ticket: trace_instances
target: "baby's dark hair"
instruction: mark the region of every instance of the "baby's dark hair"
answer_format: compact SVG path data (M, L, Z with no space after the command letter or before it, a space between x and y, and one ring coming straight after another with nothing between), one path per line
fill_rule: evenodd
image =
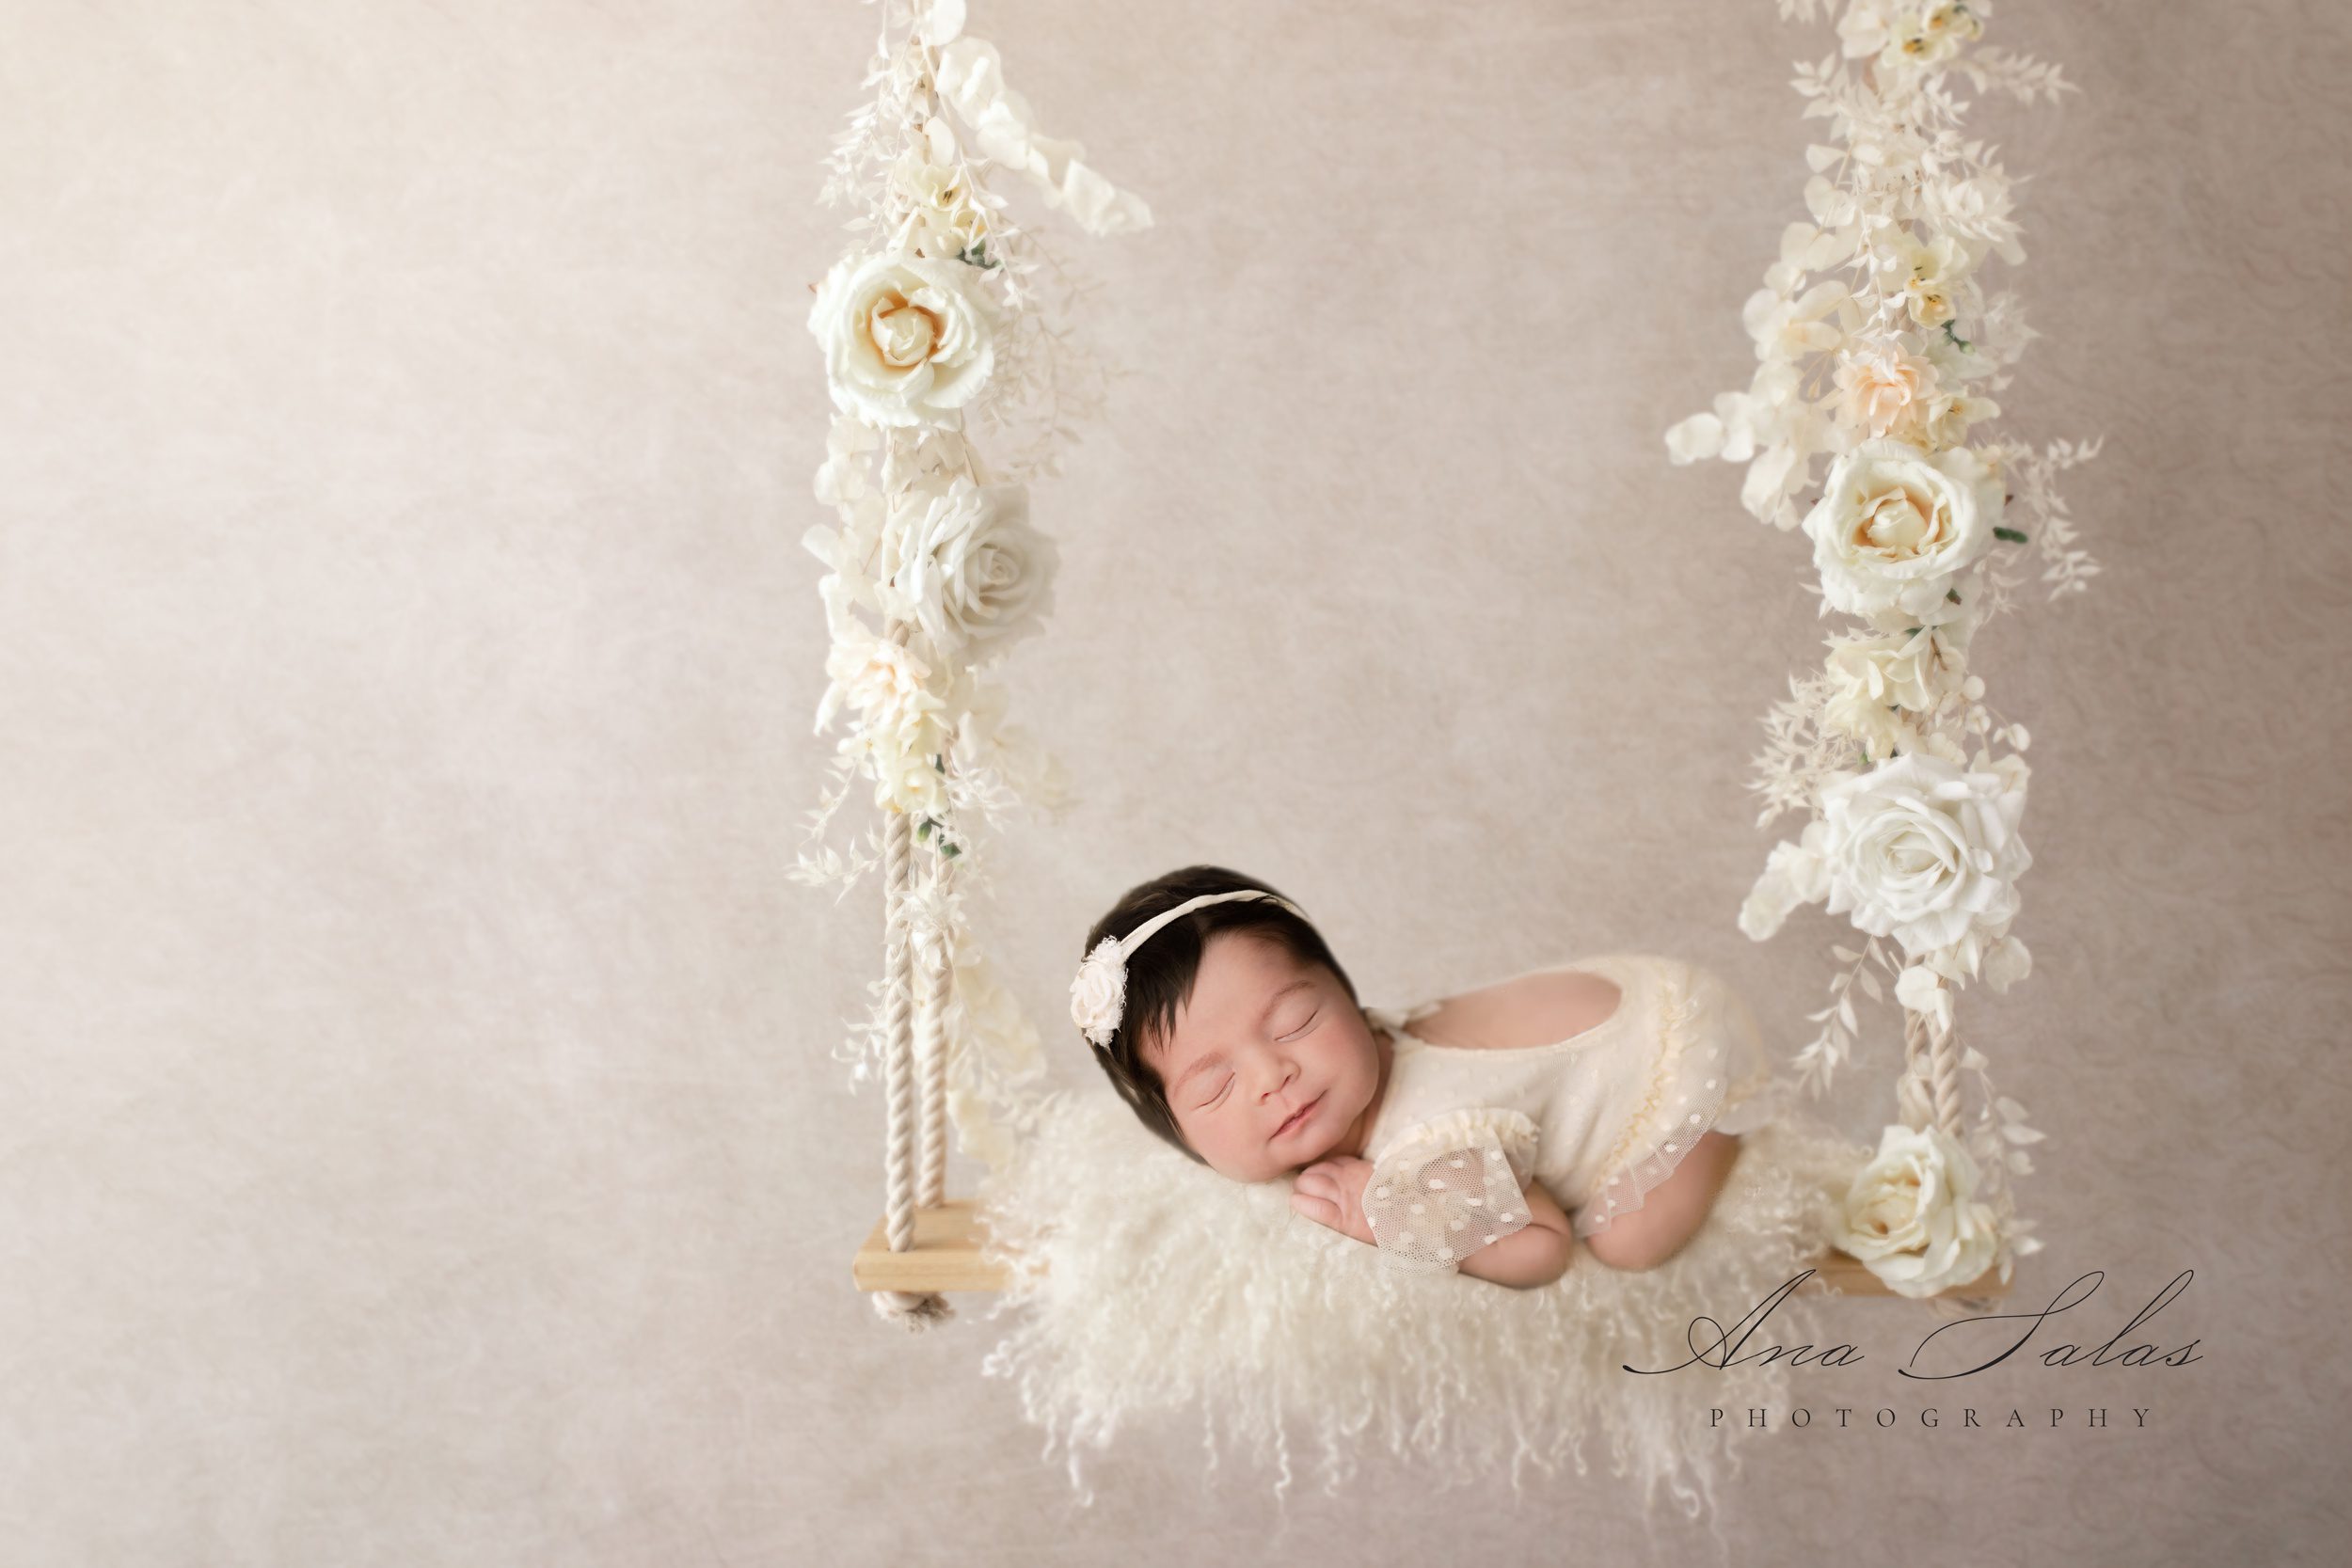
M1147 1042L1164 1041L1173 1028L1178 1008L1190 997L1210 936L1221 931L1245 930L1281 945L1301 964L1327 967L1354 1002L1357 990L1313 924L1267 899L1231 899L1192 911L1154 931L1136 953L1125 956L1125 992L1122 1017L1107 1047L1088 1048L1148 1130L1200 1164L1207 1163L1181 1135L1158 1069L1142 1053ZM1197 863L1133 886L1089 932L1081 959L1107 936L1124 937L1156 915L1202 895L1254 889L1285 896L1264 882L1220 866Z

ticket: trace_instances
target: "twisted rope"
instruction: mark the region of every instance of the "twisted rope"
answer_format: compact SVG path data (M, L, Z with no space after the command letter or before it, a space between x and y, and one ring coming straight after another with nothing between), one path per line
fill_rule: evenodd
M1959 1078L1959 1053L1953 1031L1931 1025L1930 1068L1933 1101L1937 1123L1941 1130L1958 1141L1961 1134L1961 1093Z
M1961 1136L1961 1087L1959 1078L1959 1052L1954 1032L1935 1027L1926 1014L1907 1010L1905 1029L1905 1071L1928 1088L1936 1126L1957 1141Z
M925 1208L944 1204L946 1157L946 1062L949 1042L945 1022L952 992L954 963L946 931L943 931L933 953L933 964L927 976L926 997L918 1049L922 1073L922 1151L919 1202ZM933 832L931 875L943 895L952 876L955 862L939 851L939 832Z
M910 1251L914 1239L914 1080L910 1060L913 1043L913 959L907 920L913 864L913 825L905 812L893 808L887 812L884 827L884 911L885 966L886 1235L890 1251ZM928 1327L950 1315L948 1304L936 1292L872 1291L875 1311L911 1330ZM890 626L891 641L903 644L913 629L901 622Z

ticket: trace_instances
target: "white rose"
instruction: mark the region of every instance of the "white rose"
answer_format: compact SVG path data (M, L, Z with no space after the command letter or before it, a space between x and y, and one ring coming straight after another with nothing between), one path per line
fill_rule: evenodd
M1059 565L1056 542L1029 523L1027 488L1018 483L977 486L960 474L943 484L935 479L921 483L905 499L903 562L891 585L894 614L918 624L936 657L950 660L975 647L993 658L1041 626L1053 606L1052 580Z
M1857 1174L1847 1195L1836 1245L1867 1264L1894 1292L1910 1297L1923 1297L1973 1282L1992 1265L1999 1245L1998 1220L1990 1205L1975 1198L1980 1180L1979 1169L1961 1143L1940 1130L1886 1125L1877 1153Z
M808 323L825 356L830 394L836 407L880 425L953 424L986 385L993 369L997 311L968 281L976 271L962 262L887 253L862 258L844 257L831 269L811 308Z
M1947 596L1990 546L2002 505L2001 481L1971 448L1951 448L1933 454L1906 441L1868 439L1835 460L1820 499L1802 523L1815 543L1814 557L1825 600L1834 608L1861 616L1899 609L1924 625L1938 625L1967 612Z
M1767 865L1740 911L1739 924L1743 933L1760 942L1779 931L1788 915L1798 906L1821 900L1827 894L1827 869L1820 852L1825 842L1824 826L1818 820L1808 824L1799 842L1782 841L1769 853Z
M1928 752L1911 752L1838 780L1821 790L1822 858L1829 871L1828 913L1849 912L1855 927L1878 936L1893 935L1913 957L2003 932L2020 904L2013 882L2033 862L2017 831L2025 801L2022 758L1970 770Z

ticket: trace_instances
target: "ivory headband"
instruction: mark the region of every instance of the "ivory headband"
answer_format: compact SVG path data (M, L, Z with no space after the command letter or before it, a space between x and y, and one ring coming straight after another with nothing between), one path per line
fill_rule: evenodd
M1125 958L1165 925L1179 916L1204 906L1238 899L1267 899L1305 920L1304 912L1285 898L1262 890L1245 889L1225 893L1199 895L1155 915L1123 937L1106 935L1083 960L1071 988L1073 1020L1097 1049L1106 1048L1123 1015L1125 997Z

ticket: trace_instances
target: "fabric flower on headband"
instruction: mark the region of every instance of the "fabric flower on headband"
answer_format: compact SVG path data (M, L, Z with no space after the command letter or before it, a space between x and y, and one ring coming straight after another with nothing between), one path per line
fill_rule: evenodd
M1107 1048L1124 1011L1125 966L1119 937L1105 937L1084 959L1071 988L1073 1019L1096 1048Z
M1303 911L1277 895L1251 888L1233 892L1198 896L1151 918L1122 939L1115 935L1104 937L1083 959L1071 987L1071 1017L1095 1048L1106 1050L1120 1024L1125 1005L1126 955L1139 948L1143 942L1171 920L1197 908L1235 899L1267 899L1305 919Z

